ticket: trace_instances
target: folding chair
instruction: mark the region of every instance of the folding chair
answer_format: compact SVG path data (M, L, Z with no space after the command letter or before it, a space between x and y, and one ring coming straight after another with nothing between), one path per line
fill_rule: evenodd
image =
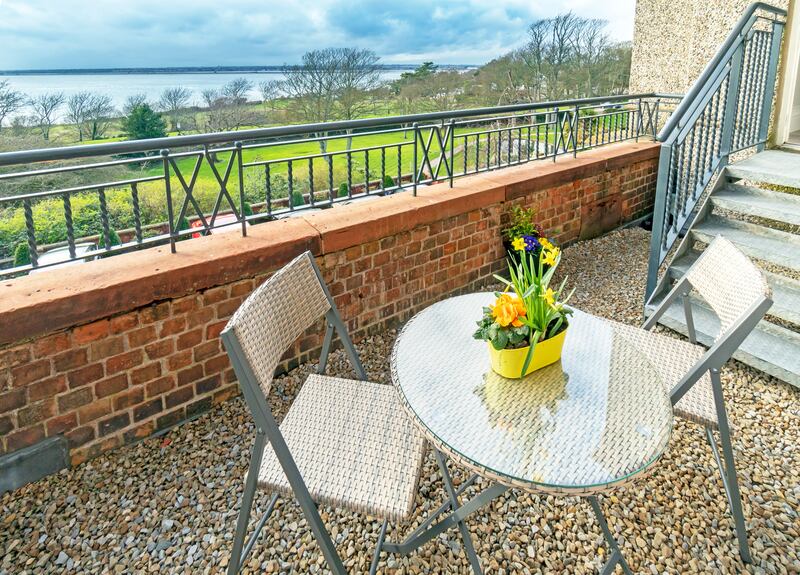
M720 370L764 316L772 304L771 291L761 270L728 240L718 235L677 283L655 311L640 328L615 323L616 327L650 359L668 386L675 414L705 427L706 437L721 474L722 481L733 517L741 556L746 563L751 561L728 420L720 377ZM706 349L697 343L689 296L692 289L696 290L720 320L720 330L710 348ZM678 297L682 298L689 342L648 332ZM714 430L719 433L722 455L714 436Z
M369 382L356 351L311 254L305 251L253 292L235 313L220 336L229 355L246 401L256 423L257 433L244 489L228 573L238 574L281 493L296 498L332 572L338 575L347 573L319 513L316 505L324 504L384 518L370 570L375 573L389 520L398 521L408 516L412 509L426 447L423 437L406 417L392 386ZM292 343L323 315L327 322L317 374L308 377L280 426L276 422L267 399L278 362ZM360 380L341 379L323 375L335 331ZM245 537L253 501L258 487L273 493L266 511L246 544Z

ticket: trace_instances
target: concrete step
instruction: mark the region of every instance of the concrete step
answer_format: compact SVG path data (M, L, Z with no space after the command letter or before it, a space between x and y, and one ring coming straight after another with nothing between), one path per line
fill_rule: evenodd
M734 355L735 359L800 388L800 334L763 320L746 339ZM692 298L691 302L692 314L698 341L707 346L711 346L719 330L719 322L715 314L700 300ZM684 335L688 335L682 305L679 300L671 305L658 322ZM657 300L648 310L648 314L652 312L662 300Z
M730 178L744 179L755 182L761 182L785 187L800 188L800 154L781 150L769 150L755 154L744 160L730 165L726 168L727 174Z
M785 277L765 270L765 275L773 293L773 304L768 313L772 316L796 325L800 326L800 281ZM673 262L669 269L670 276L676 280L683 276L700 255L699 251L691 250Z
M768 219L800 226L800 195L796 195L772 191L751 187L733 184L729 184L726 188L714 193L711 197L712 205L734 212Z
M728 219L712 215L692 228L691 232L697 240L708 244L718 235L722 235L739 247L748 256L794 270L800 270L800 236L795 234L772 229L764 226Z

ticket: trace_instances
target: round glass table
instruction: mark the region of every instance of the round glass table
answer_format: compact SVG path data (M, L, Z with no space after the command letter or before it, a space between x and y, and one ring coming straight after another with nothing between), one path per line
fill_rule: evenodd
M627 573L628 569L606 524L594 495L625 484L649 469L660 457L668 445L672 427L672 407L657 370L610 322L575 309L572 316L560 361L516 380L505 379L491 371L487 342L472 339L483 307L494 301L494 293L477 293L450 298L430 306L411 319L400 332L392 354L392 378L406 411L436 449L437 457L445 456L494 483L494 496L509 488L589 497L608 542L614 551L608 563L620 562ZM448 487L447 467L439 460L454 511L459 509L458 493Z

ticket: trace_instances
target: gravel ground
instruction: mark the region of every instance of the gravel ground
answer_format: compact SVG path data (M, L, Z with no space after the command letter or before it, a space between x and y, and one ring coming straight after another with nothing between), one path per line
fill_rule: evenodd
M226 567L254 429L243 401L236 399L165 435L124 448L10 493L0 498L0 573L216 573ZM725 368L724 377L755 564L746 567L740 562L725 498L712 458L700 428L677 420L671 447L651 476L600 501L632 567L638 573L800 573L800 446L800 391L734 362ZM467 522L487 573L593 573L603 561L604 542L587 503L577 498L540 497L512 491ZM641 229L629 229L566 249L561 268L577 288L572 304L593 313L638 323L649 235ZM248 563L249 572L325 573L324 562L296 503L281 499ZM322 508L350 573L366 573L380 524L374 518ZM384 573L470 573L456 533L449 532L408 557L383 556L380 569ZM389 538L401 538L441 501L443 491L432 455L428 455L417 501L417 513L408 524L390 527ZM388 355L395 332L363 342L358 348L372 380L388 382ZM283 414L311 366L303 366L276 381L272 399ZM331 372L347 376L350 369L339 352L331 360ZM267 495L260 496L259 505L266 506ZM457 483L466 478L455 470Z

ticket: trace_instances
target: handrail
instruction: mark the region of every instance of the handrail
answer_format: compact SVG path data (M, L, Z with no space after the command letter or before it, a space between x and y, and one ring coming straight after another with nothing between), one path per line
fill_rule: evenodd
M476 108L340 121L290 125L234 131L197 134L148 139L30 150L0 153L0 166L47 161L74 159L89 157L139 153L167 148L171 149L193 146L204 146L225 143L264 139L282 138L287 136L350 131L389 125L410 125L417 123L447 120L455 118L472 118L497 114L576 107L660 97L666 99L677 97L671 94L644 93L639 94L552 101Z
M786 10L757 1L749 6L659 133L658 140L662 142L659 163L645 298L646 306L667 287L668 275L664 275L659 282L658 273L676 241L691 227L701 211L699 207L708 195L707 190L715 178L728 163L731 154L750 148L763 149L766 141L775 88ZM773 17L764 17L763 12L769 12Z
M728 64L731 52L742 39L742 33L749 27L748 23L758 10L774 13L778 16L786 17L787 11L781 8L770 5L764 2L755 2L748 7L739 19L712 59L708 63L663 127L658 136L658 140L663 142L677 134L676 127L683 127L682 121L689 111L697 106L698 96L715 73Z

